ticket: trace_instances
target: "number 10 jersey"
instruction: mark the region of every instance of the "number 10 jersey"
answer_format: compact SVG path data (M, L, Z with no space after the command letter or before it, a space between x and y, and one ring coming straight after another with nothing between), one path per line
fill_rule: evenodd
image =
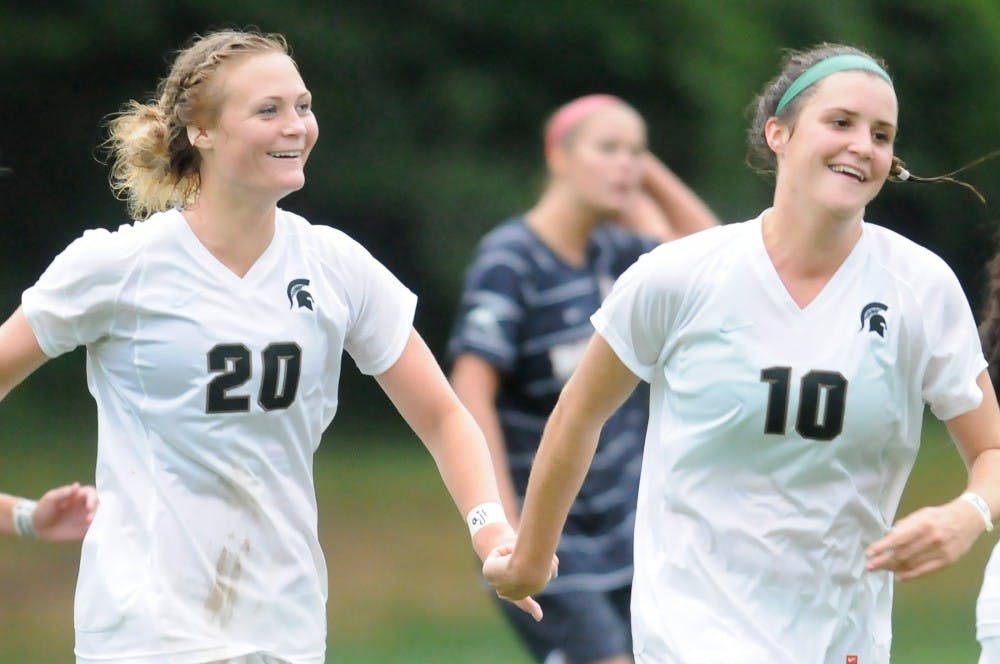
M762 217L710 230L654 249L625 273L592 321L625 365L651 385L650 415L637 509L633 612L634 638L639 662L813 663L888 662L892 590L890 574L865 572L865 548L888 532L918 448L925 402L944 421L976 408L983 398L975 380L986 366L968 303L953 272L937 256L889 230L866 223L855 247L818 296L804 309L792 301L768 255L762 239Z
M317 537L317 508L313 484L312 456L336 410L342 351L347 350L363 373L380 374L398 359L411 331L416 297L358 244L340 232L278 209L272 242L242 279L219 262L198 240L179 211L172 210L114 232L89 231L68 247L23 296L23 310L45 354L53 357L84 344L87 348L88 384L98 406L99 439L96 478L101 506L84 542L75 608L77 661L205 662L261 652L294 662L323 662L325 643L326 568Z

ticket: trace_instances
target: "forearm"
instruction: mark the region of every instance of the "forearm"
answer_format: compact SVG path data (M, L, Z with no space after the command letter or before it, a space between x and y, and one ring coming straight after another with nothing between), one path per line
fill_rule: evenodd
M718 220L711 210L690 188L656 157L650 154L647 158L643 185L646 191L664 213L675 236L683 236L718 225Z
M983 498L989 506L994 521L1000 516L1000 449L986 449L979 453L970 465L968 483L965 491L977 494Z
M512 563L513 567L525 570L525 578L540 582L546 581L549 562L556 550L561 532L572 504L582 485L597 447L602 422L571 415L559 401L546 426L532 470L521 517L517 546Z
M5 494L0 494L0 534L5 535L10 535L15 533L13 521L13 507L22 499L17 497Z
M463 518L475 507L483 503L497 502L502 504L494 470L484 437L471 415L456 401L455 406L447 410L440 418L437 426L423 436L423 441L434 460L444 484ZM485 558L494 545L497 538L504 535L510 528L508 524L492 524L482 529L473 539L473 546L481 558Z
M520 508L520 501L514 486L510 471L505 441L495 406L473 396L459 393L460 399L467 408L484 435L493 469L500 498L506 515L511 524L515 526L519 522Z

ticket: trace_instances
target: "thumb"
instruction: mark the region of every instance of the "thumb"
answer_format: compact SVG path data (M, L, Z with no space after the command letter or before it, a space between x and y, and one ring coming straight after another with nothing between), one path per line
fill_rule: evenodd
M536 600L531 597L527 597L513 603L519 608L532 616L536 622L540 622L543 618L543 612L541 607Z

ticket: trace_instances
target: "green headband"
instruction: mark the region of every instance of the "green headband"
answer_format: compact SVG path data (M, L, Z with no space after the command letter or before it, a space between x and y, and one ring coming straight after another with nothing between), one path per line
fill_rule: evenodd
M892 87L892 80L882 67L866 56L855 54L841 54L829 57L813 65L798 76L781 98L776 108L775 115L780 114L788 104L806 89L822 79L832 74L849 70L865 70L879 75Z

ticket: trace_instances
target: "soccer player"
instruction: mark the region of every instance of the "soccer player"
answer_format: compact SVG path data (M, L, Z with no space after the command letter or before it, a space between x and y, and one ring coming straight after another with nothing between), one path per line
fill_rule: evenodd
M79 540L83 538L96 512L98 504L95 488L74 483L47 491L38 501L7 494L0 493L0 534L34 537L53 542Z
M555 112L546 125L544 144L549 180L543 196L531 210L500 225L482 240L470 265L449 350L452 386L486 433L507 517L515 524L543 426L563 385L575 368L592 331L587 318L595 312L616 278L637 258L663 240L716 225L715 217L698 197L646 150L645 125L638 113L620 98L591 94L568 103ZM540 623L503 601L500 608L536 661L544 661L554 651L573 664L632 661L629 612L632 572L632 534L647 411L645 392L638 389L612 417L602 433L592 468L570 513L558 551L560 574L538 599L546 616Z
M1000 545L996 545L985 569L984 578L976 606L977 628L977 638L981 645L981 655L978 664L997 664L1000 660ZM994 387L1000 386L1000 253L996 253L991 262L989 272L990 281L987 302L980 329L985 354L990 363L989 370Z
M88 350L88 385L98 405L99 433L96 478L102 505L84 542L75 611L77 662L324 662L328 578L318 539L312 457L334 413L343 351L376 380L431 453L458 508L466 515L479 556L514 536L502 513L486 442L412 325L416 297L361 246L336 229L315 225L276 206L280 199L304 185L304 165L319 135L308 91L281 36L222 30L197 39L177 54L152 103L132 103L110 123L113 185L141 221L112 232L92 229L70 245L23 295L22 305L0 329L0 394L5 394L47 360L83 344Z
M777 172L773 206L751 221L723 226L656 248L626 271L593 319L597 331L547 423L530 479L516 544L492 553L483 570L502 596L515 599L539 590L549 578L543 562L555 548L564 519L590 462L602 425L642 379L650 383L650 414L636 518L633 635L637 662L885 664L890 659L892 582L926 575L961 558L1000 510L1000 415L968 303L951 269L931 252L888 230L863 220L865 208L890 176L906 177L893 155L898 103L885 65L855 48L826 44L787 56L780 73L758 98L750 145ZM895 520L895 510L918 449L924 402L944 421L968 469L968 484L956 499Z

